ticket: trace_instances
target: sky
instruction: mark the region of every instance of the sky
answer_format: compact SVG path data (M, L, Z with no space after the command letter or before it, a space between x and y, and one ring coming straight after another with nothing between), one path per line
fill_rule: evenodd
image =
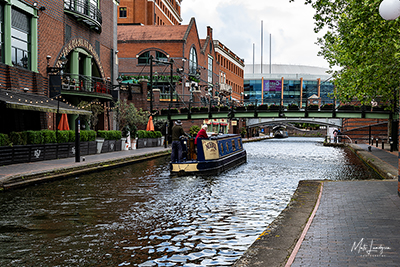
M183 0L181 8L182 24L188 24L191 18L195 17L200 39L206 39L207 26L213 27L213 39L221 42L237 55L245 60L246 65L253 65L253 44L255 44L255 64L261 64L261 21L263 21L264 37L263 64L270 64L270 34L272 42L272 64L294 64L329 68L327 61L317 54L320 49L316 44L317 38L322 35L314 33L314 9L309 5L305 5L303 0L297 0L293 3L289 3L289 0Z

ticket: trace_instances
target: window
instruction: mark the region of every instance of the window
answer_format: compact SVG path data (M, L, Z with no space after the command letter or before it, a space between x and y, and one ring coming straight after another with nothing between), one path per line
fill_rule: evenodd
M122 18L126 18L127 16L127 8L125 7L120 7L119 10L119 17Z
M150 62L150 52L148 51L149 52L145 52L141 54L138 58L138 64L143 64L141 65L149 64Z
M12 17L11 38L11 58L13 66L17 66L29 69L30 59L30 54L29 50L30 42L29 43L30 35L30 21L27 15L13 8L11 13Z
M197 72L197 55L196 51L194 47L192 47L190 51L189 60L189 74L196 74Z
M156 52L156 59L158 60L167 62L168 60L167 54L166 56L164 53L157 51Z
M208 58L208 82L211 83L213 82L213 59L210 55Z

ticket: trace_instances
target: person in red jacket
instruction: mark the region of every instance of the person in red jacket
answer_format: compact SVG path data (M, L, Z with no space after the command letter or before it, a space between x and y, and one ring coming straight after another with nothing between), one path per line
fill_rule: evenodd
M195 144L197 144L198 137L199 138L208 138L208 136L206 132L206 129L209 127L205 124L204 124L201 129L197 134L196 138L195 139Z

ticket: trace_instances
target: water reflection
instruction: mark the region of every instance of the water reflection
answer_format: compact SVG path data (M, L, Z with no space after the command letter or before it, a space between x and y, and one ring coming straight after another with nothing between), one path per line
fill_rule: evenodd
M248 154L248 163L217 177L170 177L167 167L167 157L122 168L0 194L0 202L2 213L0 221L0 266L7 266L57 266L231 266L274 218L285 208L299 181L303 179L364 179L377 178L353 154L346 150L322 146L321 139L290 138L282 140L273 140L244 144Z

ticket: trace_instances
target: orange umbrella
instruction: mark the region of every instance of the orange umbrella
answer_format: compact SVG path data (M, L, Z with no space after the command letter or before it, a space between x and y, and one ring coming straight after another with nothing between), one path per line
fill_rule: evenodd
M154 126L152 116L150 116L149 119L146 129L146 131L154 131Z
M67 114L62 114L61 117L58 127L58 130L70 130L68 122Z

